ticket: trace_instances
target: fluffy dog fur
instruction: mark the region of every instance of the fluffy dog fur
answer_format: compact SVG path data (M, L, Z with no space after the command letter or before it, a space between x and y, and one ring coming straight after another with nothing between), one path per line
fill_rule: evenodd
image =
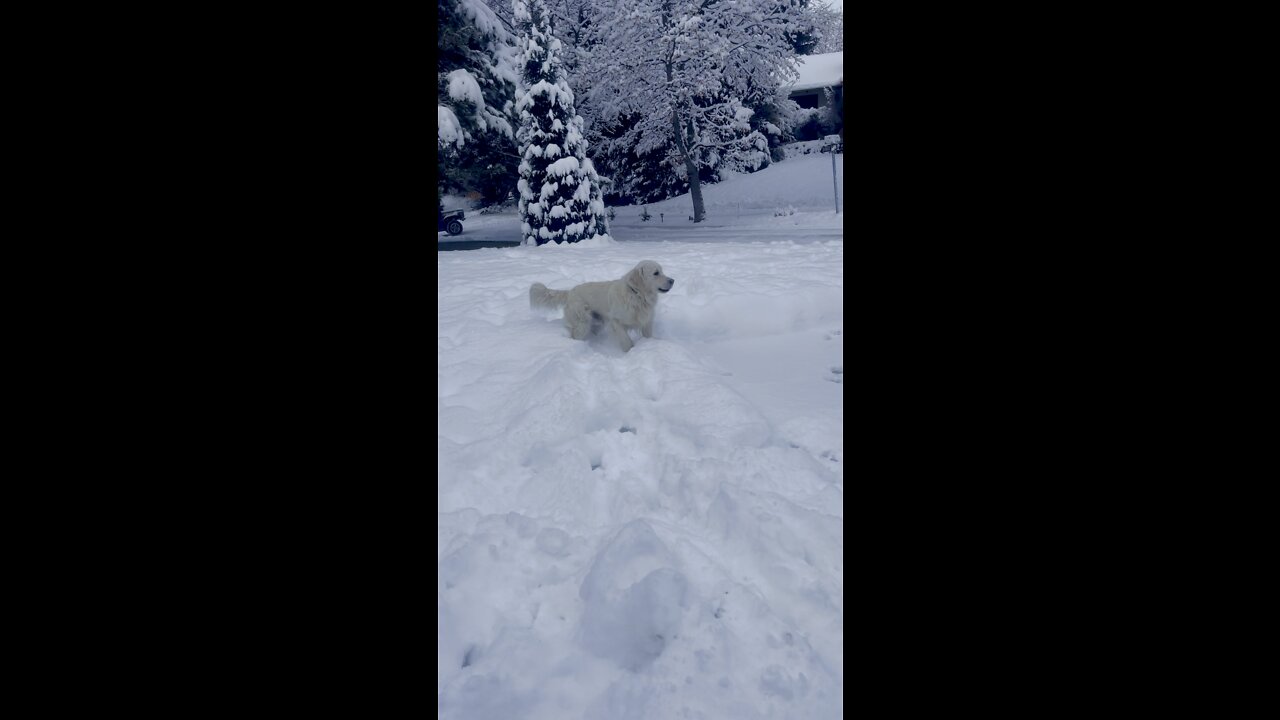
M624 352L630 350L634 344L627 331L631 329L639 329L644 338L652 337L654 310L659 293L669 292L675 280L664 275L658 263L646 260L639 263L619 280L582 283L567 291L551 290L541 283L534 283L529 290L531 307L564 308L564 322L572 338L582 340L604 328L617 340Z

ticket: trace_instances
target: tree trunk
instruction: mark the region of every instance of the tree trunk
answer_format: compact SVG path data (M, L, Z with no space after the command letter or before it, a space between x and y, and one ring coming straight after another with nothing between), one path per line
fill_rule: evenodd
M682 134L679 113L673 109L671 118L675 143L678 152L685 166L693 205L693 222L697 223L703 221L705 213L697 165L690 150L692 143L692 138L687 138Z
M693 205L693 223L700 223L704 218L705 214L697 164L693 162L692 153L687 153L685 159L686 170L689 176L691 198ZM696 140L692 118L688 117L686 121L687 134L686 141L686 148L692 148Z
M674 140L679 154L685 165L689 181L690 193L693 205L693 223L702 222L705 213L697 166L690 149L694 141L692 119L687 121L689 135L686 139L681 130L681 119L677 110L673 108L671 118ZM673 73L673 57L674 46L672 46L665 63L665 70L668 83L672 83Z
M701 222L704 218L704 207L702 194L700 184L700 178L698 172L698 168L686 154L684 161L689 178L690 192L693 205L693 223Z

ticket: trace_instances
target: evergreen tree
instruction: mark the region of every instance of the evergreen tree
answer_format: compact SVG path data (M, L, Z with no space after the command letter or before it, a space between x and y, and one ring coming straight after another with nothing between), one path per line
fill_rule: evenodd
M523 243L540 245L549 242L575 242L597 236L609 237L599 178L586 154L587 143L583 133L583 120L575 113L573 92L569 88L560 58L561 42L553 36L552 19L545 0L513 0L513 15L519 30L524 92L515 105L520 121L516 136L520 156L518 189Z
M516 68L515 38L493 12L479 0L438 0L438 137L440 190L455 192L479 191L488 201L499 201L507 195L516 182L516 150L513 126L517 75Z

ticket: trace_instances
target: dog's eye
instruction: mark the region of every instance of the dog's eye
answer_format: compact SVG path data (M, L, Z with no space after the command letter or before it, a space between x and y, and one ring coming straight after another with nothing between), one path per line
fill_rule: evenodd
M659 271L655 271L654 273L654 277L655 276L659 275Z

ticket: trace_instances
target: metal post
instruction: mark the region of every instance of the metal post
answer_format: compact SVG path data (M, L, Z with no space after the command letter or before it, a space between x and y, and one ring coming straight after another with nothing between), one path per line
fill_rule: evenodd
M836 174L836 155L834 146L831 151L833 175L833 193L835 201L835 208L836 214L839 214L839 201Z

